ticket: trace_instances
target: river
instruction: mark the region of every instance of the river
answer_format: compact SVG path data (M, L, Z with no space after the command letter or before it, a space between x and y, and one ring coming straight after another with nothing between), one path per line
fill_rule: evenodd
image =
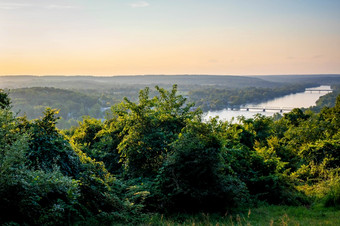
M267 110L272 108L283 109L303 108L307 108L315 105L317 100L322 96L330 92L328 91L306 91L300 93L292 94L277 98L269 101L254 105L249 104L249 105L244 106L244 108L240 110L233 110L227 109L216 111L210 111L204 114L204 120L208 120L209 118L219 116L219 119L224 121L228 120L229 121L238 116L243 116L247 118L250 118L259 113L267 116L271 116L276 113L280 113L280 110ZM323 85L323 86L312 88L315 89L328 90L332 87ZM284 111L280 114L289 112L289 110L282 110ZM249 107L249 111L245 110ZM261 109L266 109L265 112ZM253 108L259 108L257 109L251 109Z

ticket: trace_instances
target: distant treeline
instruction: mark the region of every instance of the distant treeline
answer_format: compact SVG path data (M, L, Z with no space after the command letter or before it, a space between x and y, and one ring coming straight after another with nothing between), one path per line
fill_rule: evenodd
M146 86L154 87L156 85L161 85L162 87L171 88L172 84L181 84L181 89L185 87L209 86L230 87L238 87L238 88L251 86L262 87L276 87L281 85L280 82L272 82L264 79L244 76L225 76L203 75L139 75L137 76L110 76L106 77L90 76L0 76L0 88L12 88L35 87L51 87L73 89L83 89L106 90L113 88L125 87L128 86L138 87L140 89Z
M168 89L171 88L172 84L180 84L179 91L188 90L192 90L193 88L209 86L219 88L239 88L252 87L273 88L288 84L309 83L317 85L335 84L340 83L340 75L301 75L247 76L236 76L198 75L137 75L135 76L109 76L105 77L93 76L0 76L0 88L4 89L7 88L13 89L17 88L34 87L52 87L65 89L94 90L99 90L118 89L122 87L138 87L138 90L147 86L152 87L158 85Z
M38 118L42 116L42 113L48 106L59 110L59 116L63 118L60 123L62 128L66 128L72 125L77 125L77 120L81 120L81 117L85 115L90 115L96 118L104 118L103 105L98 95L91 95L91 93L86 94L76 91L61 89L50 87L34 87L32 88L22 88L10 90L9 94L12 100L12 111L16 113L20 116L25 116L29 119Z

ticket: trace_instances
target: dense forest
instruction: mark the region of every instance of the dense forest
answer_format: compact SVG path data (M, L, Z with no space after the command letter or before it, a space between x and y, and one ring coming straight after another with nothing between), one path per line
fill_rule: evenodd
M340 179L339 175L340 159L340 95L331 94L319 101L318 105L332 103L316 112L309 110L296 109L279 117L266 117L259 114L250 119L241 118L236 122L222 122L215 118L207 122L202 122L202 111L193 107L183 95L179 95L176 84L170 90L157 87L151 93L149 88L142 89L136 102L126 97L122 102L112 106L104 121L87 116L76 126L66 130L59 130L56 126L59 119L58 110L46 108L41 118L30 120L12 113L10 96L5 92L0 90L0 224L14 224L45 225L49 224L74 225L148 224L157 214L183 216L187 214L212 213L223 215L244 210L248 211L252 208L268 205L307 206L321 205L325 208L340 208ZM93 105L98 104L93 98Z

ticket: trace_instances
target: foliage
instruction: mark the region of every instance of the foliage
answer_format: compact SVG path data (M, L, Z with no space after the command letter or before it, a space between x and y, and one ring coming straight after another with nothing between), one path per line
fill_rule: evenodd
M247 189L244 183L234 176L226 173L221 151L222 146L221 143L208 125L200 123L194 123L186 126L182 131L178 138L172 145L172 151L170 152L158 178L157 183L164 195L163 201L167 211L188 211L192 212L199 211L223 211L228 207L234 207L246 201L247 197Z
M156 87L160 95L150 99L148 87L140 91L138 104L132 102L126 98L121 104L112 109L113 113L112 117L117 119L118 123L124 124L121 134L121 141L117 147L119 151L122 161L127 172L134 177L154 177L159 169L162 165L169 149L169 145L177 138L178 134L185 125L187 120L193 120L200 113L190 111L192 105L184 105L186 99L180 95L176 95L177 91L177 86L173 86L172 92Z
M340 208L340 177L337 175L332 177L330 178L332 179L328 180L329 184L327 193L324 198L325 206L334 206L338 208Z
M29 168L29 162L26 155L29 149L28 141L29 137L27 133L21 133L18 129L18 122L8 110L0 110L0 170L1 174L0 181L0 223L11 221L25 224L38 224L69 223L72 221L70 215L75 213L75 205L79 196L78 181L66 176L62 175L57 167L53 172L45 172L42 170L36 170Z
M22 118L22 122L21 124L22 130L30 134L29 148L28 157L31 163L32 168L33 167L42 169L46 171L54 171L54 166L58 166L64 175L73 176L77 175L79 172L79 162L78 158L76 154L71 147L59 132L56 128L56 122L58 118L56 115L58 111L48 108L44 111L44 115L41 119L37 119L31 122L28 121L24 118Z
M0 90L0 109L4 109L9 108L9 107L11 103L10 98L9 100L8 94L1 89Z
M119 155L117 147L120 142L119 136L118 136L122 129L116 127L116 123L111 122L107 122L104 124L99 120L94 119L89 117L85 117L82 122L79 122L79 126L72 129L67 136L71 143L79 149L88 156L96 160L104 163L105 167L108 171L112 173L116 173L120 172L121 166L119 162Z
M99 222L106 219L112 222L128 222L138 218L139 210L142 206L139 202L140 195L125 191L134 190L109 174L102 163L95 161L67 142L55 127L56 119L55 110L47 109L41 119L30 122L24 119L19 120L13 117L12 113L7 110L1 110L0 121L1 125L0 129L1 139L0 145L1 149L0 156L1 186L0 209L1 214L6 213L9 209L11 214L1 215L1 223L13 221L22 224L70 224L90 218Z

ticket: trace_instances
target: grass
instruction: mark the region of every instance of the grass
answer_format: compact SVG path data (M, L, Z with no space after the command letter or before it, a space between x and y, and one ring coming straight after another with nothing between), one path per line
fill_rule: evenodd
M260 225L258 226L267 225L269 226L274 225L306 225L310 226L317 225L340 225L340 210L332 208L314 207L310 208L304 207L280 206L265 206L256 208L237 214L231 214L227 213L223 216L215 214L207 214L187 215L183 214L170 216L166 217L158 214L150 216L149 221L144 224L147 225L164 225L168 226L177 225L189 225L193 226L208 225L220 226L225 225Z

